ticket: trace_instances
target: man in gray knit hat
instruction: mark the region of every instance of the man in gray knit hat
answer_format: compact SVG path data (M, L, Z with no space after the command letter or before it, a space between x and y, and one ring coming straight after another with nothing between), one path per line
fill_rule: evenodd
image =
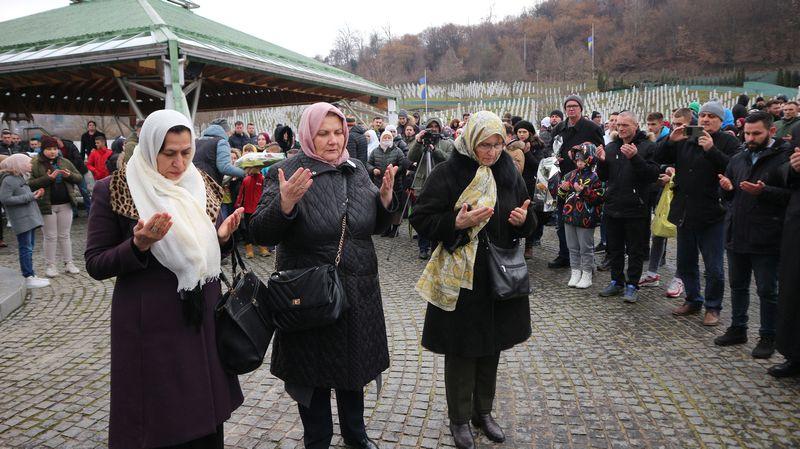
M730 158L740 150L740 143L735 137L720 130L725 113L723 105L713 100L701 105L698 123L703 129L701 136L688 138L685 126L679 126L663 141L657 146L655 160L662 164L675 165L674 194L668 219L677 226L677 277L683 280L686 290L686 302L671 313L676 316L684 316L699 313L704 305L706 310L703 322L707 327L718 325L724 290L724 226L725 208L719 194L719 175L724 174ZM700 253L702 254L706 274L705 297L700 292L700 279L698 267Z

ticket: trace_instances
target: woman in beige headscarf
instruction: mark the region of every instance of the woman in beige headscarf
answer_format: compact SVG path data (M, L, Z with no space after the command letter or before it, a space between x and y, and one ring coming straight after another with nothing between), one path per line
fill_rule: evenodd
M496 376L500 352L526 340L531 334L529 302L527 296L498 302L494 300L489 283L487 249L482 243L487 235L494 245L511 248L515 241L529 234L537 222L534 214L527 212L530 202L524 181L504 147L505 130L499 117L486 110L472 115L463 133L455 142L456 150L446 162L437 166L423 189L410 219L412 224L420 233L440 242L417 285L417 291L429 302L422 337L422 345L433 352L445 355L445 383L451 431L457 448L473 448L474 444L469 421L481 428L490 440L500 442L506 439L503 432L491 415L495 391Z

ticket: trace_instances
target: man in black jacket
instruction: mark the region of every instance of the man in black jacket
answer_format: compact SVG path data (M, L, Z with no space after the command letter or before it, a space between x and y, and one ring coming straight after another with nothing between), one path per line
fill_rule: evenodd
M85 160L90 155L91 151L95 149L96 147L95 139L98 137L106 137L104 133L98 130L97 131L96 123L93 119L87 122L87 131L81 135L81 155Z
M630 304L638 301L638 285L642 272L650 219L649 195L658 178L660 170L658 165L653 161L655 146L648 138L646 133L639 130L638 120L632 112L622 112L617 119L618 136L605 149L598 149L598 175L601 180L607 182L605 194L604 215L607 232L607 252L610 263L612 281L599 295L603 297L618 296L624 293L624 300ZM627 280L624 272L626 252L628 256Z
M778 271L783 220L791 193L789 189L765 184L771 174L789 160L790 153L788 143L774 140L776 128L770 115L765 112L757 112L746 117L744 127L745 149L731 158L725 174L718 177L722 195L729 205L726 216L725 243L728 255L729 286L731 291L732 321L726 333L714 340L716 345L726 346L746 343L751 275L755 277L760 306L760 317L759 342L752 352L753 358L766 359L774 354L778 292Z
M347 144L347 149L350 155L360 160L365 164L367 163L368 155L368 143L365 135L366 129L362 126L356 124L356 119L353 117L346 117L347 125L349 129L349 134Z
M574 146L587 142L599 146L603 144L603 131L598 125L583 116L584 104L583 99L577 95L571 95L566 97L563 105L568 119L561 122L552 131L551 153L558 158L560 171L563 175L573 170L577 167L568 154L569 150ZM569 251L567 246L562 215L563 202L560 198L556 211L556 215L558 222L557 233L559 241L559 252L557 257L547 265L551 268L564 268L569 267Z
M709 326L718 325L724 290L724 234L723 230L725 210L719 194L718 175L724 174L730 157L739 151L739 141L733 136L720 130L725 110L719 102L711 101L701 106L699 124L703 129L699 138L687 138L686 127L677 127L665 141L658 145L655 160L662 164L674 164L676 172L674 179L674 196L670 206L669 221L677 226L677 261L678 277L684 281L686 292L686 302L671 312L677 316L684 316L699 313L704 303L706 309L703 324ZM706 278L705 299L700 293L699 256L702 252Z
M236 121L234 125L234 132L229 136L228 140L231 148L236 148L242 150L244 146L250 142L250 137L244 130L244 123L241 121Z

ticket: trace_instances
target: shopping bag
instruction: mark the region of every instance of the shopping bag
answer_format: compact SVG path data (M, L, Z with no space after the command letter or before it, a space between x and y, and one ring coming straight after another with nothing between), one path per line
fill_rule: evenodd
M668 220L670 210L670 206L673 196L673 188L674 184L672 180L670 181L663 190L656 208L654 218L651 227L652 234L656 236L667 238L674 238L677 234L677 229L675 225Z

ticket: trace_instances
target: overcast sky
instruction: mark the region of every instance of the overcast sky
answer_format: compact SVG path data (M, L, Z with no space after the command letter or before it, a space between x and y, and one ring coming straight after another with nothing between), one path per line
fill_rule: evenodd
M428 27L449 23L464 24L476 24L492 13L495 22L509 15L516 16L526 8L535 4L537 0L429 0L406 2L350 0L341 1L317 0L300 0L275 2L260 0L193 0L200 6L195 13L310 57L317 55L327 56L339 30L345 27L360 31L365 37L373 30L381 31L388 23L394 36L417 33ZM68 5L70 0L0 0L0 20L4 21ZM46 39L47 33L44 29L41 36Z

